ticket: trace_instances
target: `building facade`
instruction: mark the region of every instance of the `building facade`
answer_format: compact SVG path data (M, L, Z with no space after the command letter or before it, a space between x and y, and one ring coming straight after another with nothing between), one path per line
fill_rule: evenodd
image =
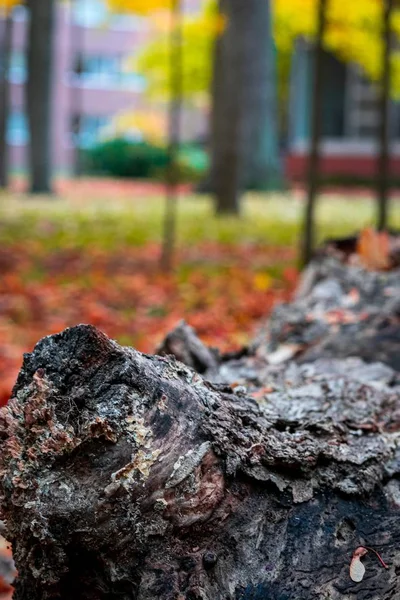
M324 84L322 124L321 169L325 176L335 178L348 178L371 179L375 176L377 168L379 115L377 87L368 81L356 65L343 63L327 53L324 57ZM310 139L312 100L313 56L310 46L299 40L293 59L290 98L288 144L286 159L287 173L291 179L302 180L306 176ZM390 129L391 169L392 175L400 174L400 103L392 101L390 105Z
M75 147L88 148L101 139L101 133L117 114L126 111L144 111L149 107L145 96L146 82L143 77L126 69L127 58L139 53L151 39L151 30L148 20L140 16L118 15L109 14L104 0L74 0L69 3L57 2L54 44L53 75L53 88L52 141L54 168L57 173L69 173L74 165ZM13 37L13 49L9 76L11 84L11 112L8 125L7 139L11 157L11 168L16 171L25 169L29 136L25 107L25 84L27 76L26 61L26 37L29 14L25 7L16 7L14 14ZM200 0L191 0L187 5L192 12L200 7ZM196 135L193 130L187 135Z

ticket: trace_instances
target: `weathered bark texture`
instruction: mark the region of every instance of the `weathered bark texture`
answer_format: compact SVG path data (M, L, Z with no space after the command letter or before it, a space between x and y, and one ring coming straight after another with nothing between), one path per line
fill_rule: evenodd
M0 411L0 480L1 508L19 572L15 600L262 600L399 600L400 591L400 474L399 275L399 269L377 274L346 264L346 252L337 245L307 269L296 302L276 310L266 334L240 356L221 356L205 347L183 322L169 335L159 351L176 354L206 377L170 356L149 356L118 345L93 327L81 325L40 341L31 354L26 354L10 403ZM380 552L389 569L383 569L372 551L364 557L365 578L357 584L348 576L352 553L361 545ZM376 356L385 362L367 363L357 356L342 358L355 351L370 361ZM299 361L288 361L295 345ZM387 327L392 333L382 340Z
M51 124L52 120L52 109L51 86L53 62L53 42L55 11L55 0L28 0L30 19L28 39L28 65L27 106L30 134L29 159L29 165L31 181L30 188L31 193L48 193L52 191L51 185L52 167L52 152L51 148L52 138Z
M270 366L259 357L244 358L240 369L248 387L212 384L173 358L147 356L116 344L91 326L79 326L42 340L25 359L10 404L0 412L0 433L3 445L0 463L2 506L20 574L16 586L15 600L79 599L192 600L262 599L331 600L395 600L400 595L400 505L399 390L393 370L385 366L365 367L362 361L324 360L308 365ZM366 576L362 583L353 583L348 576L352 552L360 545L373 546L390 566L385 571L371 554L365 558Z
M172 355L178 360L189 366L201 374L218 366L219 358L219 354L217 350L213 350L204 345L199 339L192 328L182 321L165 338L156 352L160 356Z
M392 269L385 272L368 271L358 264L349 265L349 257L354 256L356 238L328 247L305 271L296 298L292 303L278 306L267 325L252 348L253 352L267 357L269 362L283 362L296 356L298 362L308 362L320 358L358 356L369 362L381 361L400 372L400 281L399 238L393 237L391 259Z
M212 92L213 99L211 164L211 187L216 196L216 209L218 213L240 213L240 194L248 187L275 187L280 177L280 172L277 136L275 58L271 30L270 2L266 0L249 0L245 3L240 0L220 0L220 10L226 17L226 28L216 43Z

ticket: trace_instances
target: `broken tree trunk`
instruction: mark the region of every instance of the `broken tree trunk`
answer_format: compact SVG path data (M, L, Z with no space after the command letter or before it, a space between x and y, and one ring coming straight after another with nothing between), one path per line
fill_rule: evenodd
M364 267L356 251L357 237L333 242L326 246L304 272L297 294L293 302L278 306L252 347L251 352L264 357L271 363L287 361L295 356L298 362L310 362L322 357L331 358L359 357L368 362L382 362L400 372L400 237L392 235L386 270L370 270Z
M309 600L394 600L400 597L400 447L400 390L391 367L376 365L373 369L354 359L321 361L306 365L270 366L261 357L249 356L242 370L249 389L209 382L174 358L144 355L115 343L91 326L79 326L42 340L25 359L9 404L0 413L1 456L0 465L2 508L18 571L15 600L83 599L88 600L226 600L230 599ZM355 584L348 575L351 556L360 545L378 550L389 567L385 570L371 551L363 559L366 570L364 580Z

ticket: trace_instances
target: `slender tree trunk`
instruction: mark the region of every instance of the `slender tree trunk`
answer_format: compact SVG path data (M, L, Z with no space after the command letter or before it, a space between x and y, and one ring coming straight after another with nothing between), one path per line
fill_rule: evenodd
M238 11L233 10L233 2L229 0L220 0L220 11L226 18L226 28L222 36L216 41L214 59L213 87L212 140L212 186L215 194L216 210L218 214L240 214L241 178L240 133L241 123L240 114L241 94L240 83L241 75L238 71L243 67L240 63L239 34L237 30L238 24ZM238 45L235 47L235 37L237 37Z
M270 2L265 0L251 0L245 3L240 0L221 0L220 9L226 18L226 27L223 34L216 44L214 66L213 91L212 146L211 186L216 196L216 209L218 213L238 214L240 210L240 198L243 190L249 187L268 187L272 181L276 180L275 173L278 160L277 121L274 117L276 88L273 45L271 37L271 25Z
M303 232L301 243L301 260L303 265L307 264L310 260L314 249L314 215L319 183L320 149L322 122L323 94L323 40L326 27L326 19L328 0L319 0L318 13L318 24L317 35L315 44L314 77L312 108L312 120L311 143L309 162L308 183L308 195L305 213Z
M71 106L71 129L73 144L72 173L77 178L81 176L82 172L82 162L79 141L82 123L83 95L83 89L81 84L78 80L78 76L80 75L83 68L83 64L85 37L85 28L74 20L74 3L77 7L80 0L71 0L71 21L70 25L71 31L71 48L70 59L73 60L73 76L77 75L77 85L74 80L71 89L71 94L70 98ZM75 65L75 58L78 58L78 68L75 73L74 67Z
M393 6L393 0L385 0L384 5L383 34L382 77L381 82L380 105L380 117L379 138L380 152L378 160L377 193L378 208L377 223L378 229L382 231L387 228L388 215L389 185L389 161L390 157L389 146L389 108L391 77L390 53L391 51L391 17Z
M166 202L164 224L163 243L161 259L161 265L164 271L171 271L176 237L176 227L179 175L177 169L177 162L180 144L182 103L183 99L183 25L182 0L173 0L171 15L170 52L170 78L171 92L169 115L169 147L168 151L169 159L169 166L167 170L166 193Z
M52 157L51 140L52 100L53 39L55 16L55 0L28 0L30 11L30 18L28 48L28 71L27 104L30 134L29 165L31 180L30 193L51 193Z
M9 160L7 138L7 126L10 109L10 91L9 72L12 47L12 31L13 27L12 10L4 18L2 25L2 37L0 47L1 59L0 86L0 188L6 188L8 184L8 176Z
M213 41L212 56L211 60L213 65L211 83L209 91L211 107L210 114L210 137L209 150L211 157L211 166L204 180L199 183L198 191L206 193L214 193L215 169L215 152L218 140L221 133L219 128L221 113L220 103L221 95L220 91L221 89L222 67L221 63L222 53L222 48L221 33L217 32ZM215 16L217 17L222 14L222 0L218 0Z

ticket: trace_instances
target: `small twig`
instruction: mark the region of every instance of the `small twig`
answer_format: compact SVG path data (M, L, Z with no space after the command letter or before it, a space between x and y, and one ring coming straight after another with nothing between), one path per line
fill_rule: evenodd
M386 569L390 568L389 567L383 560L379 553L377 551L370 547L366 546L364 546L365 549L371 551L376 555L382 566Z

